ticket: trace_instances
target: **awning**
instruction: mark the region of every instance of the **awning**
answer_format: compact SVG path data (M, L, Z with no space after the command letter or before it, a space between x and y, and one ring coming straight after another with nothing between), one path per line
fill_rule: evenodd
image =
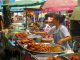
M41 5L35 5L37 6L32 6L20 7L11 7L10 11L17 12L21 12L25 10L26 8L31 9L40 9Z
M76 7L74 8L76 9L74 9L72 14L70 18L70 20L80 20L80 6Z
M11 6L10 11L15 12L20 12L24 11L24 7L12 7Z
M75 0L54 0L56 1L52 0L47 0L42 7L43 11L58 11L69 10L73 10L76 5L77 7L77 1Z
M11 7L10 11L18 12L22 11L20 12L25 11L23 10L27 8L30 9L40 9L40 8L44 3L44 1L40 1L34 0L35 1L31 0L23 0L21 1L11 2L7 4L1 6L6 6L7 5Z
M41 5L45 2L41 2L30 0L24 0L26 1L21 1L13 2L6 4L5 4L1 6L6 6L7 5L11 7L17 7L30 6Z

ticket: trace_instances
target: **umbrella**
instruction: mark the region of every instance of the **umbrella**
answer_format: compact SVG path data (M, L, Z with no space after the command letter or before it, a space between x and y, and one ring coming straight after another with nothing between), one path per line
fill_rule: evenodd
M42 7L43 11L58 11L69 10L73 10L76 5L77 7L77 1L75 0L54 0L56 1L52 0L47 0Z

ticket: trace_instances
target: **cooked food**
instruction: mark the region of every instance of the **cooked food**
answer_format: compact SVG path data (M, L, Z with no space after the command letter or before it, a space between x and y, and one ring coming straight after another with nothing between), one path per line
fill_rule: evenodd
M27 36L27 34L23 33L17 33L14 35L18 38L26 38Z
M34 43L34 41L30 39L26 39L24 40L20 40L19 43L21 44L25 44Z
M25 49L27 49L34 52L61 52L62 50L61 46L55 46L53 47L52 45L43 43L35 43L34 40L28 39L24 39L26 40L20 40L19 43L21 44L25 44L26 45L27 43L27 48Z
M34 42L33 44L29 44L28 47L28 49L33 51L40 52L61 52L62 50L60 46L57 46L53 47L49 45L47 47L44 43L40 43L36 44Z

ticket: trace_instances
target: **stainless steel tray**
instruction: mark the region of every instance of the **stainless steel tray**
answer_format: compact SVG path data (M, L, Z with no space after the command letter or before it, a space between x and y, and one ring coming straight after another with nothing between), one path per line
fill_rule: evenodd
M43 52L33 51L29 49L27 49L27 44L25 47L25 44L20 44L19 41L17 41L18 45L22 47L24 50L29 52L33 54L59 54L64 53L64 49L60 52Z

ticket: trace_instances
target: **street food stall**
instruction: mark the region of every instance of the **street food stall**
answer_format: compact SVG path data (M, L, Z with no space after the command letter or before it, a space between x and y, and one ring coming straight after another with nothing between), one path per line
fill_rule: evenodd
M20 52L20 54L18 56L19 60L51 60L55 59L59 60L58 56L59 57L61 58L62 56L64 59L65 60L71 60L75 59L79 60L78 54L73 52L73 50L71 49L67 49L63 46L56 44L54 44L54 39L50 38L45 38L41 35L43 34L42 32L39 36L39 34L34 34L30 31L31 32L27 31L22 31L24 32L13 32L13 35L10 37L13 38L8 40L10 45L8 46L12 48L11 49L13 52L12 53L16 50ZM16 5L10 5L13 6L18 6ZM77 58L73 57L76 56L77 56ZM30 4L33 5L35 4Z
M20 51L20 56L18 56L22 58L21 59L25 60L29 59L34 60L32 59L39 60L48 60L52 58L57 59L57 57L60 57L58 56L65 58L66 60L75 59L77 59L78 58L79 60L78 53L74 53L71 49L67 49L63 46L55 44L54 43L53 41L52 43L50 42L45 43L47 42L43 42L43 39L41 35L37 35L35 34L36 35L32 34L28 35L30 34L20 33L16 33L15 36L16 36L18 40L14 41L17 42L15 44L16 48ZM76 58L74 56L74 55L78 57Z

